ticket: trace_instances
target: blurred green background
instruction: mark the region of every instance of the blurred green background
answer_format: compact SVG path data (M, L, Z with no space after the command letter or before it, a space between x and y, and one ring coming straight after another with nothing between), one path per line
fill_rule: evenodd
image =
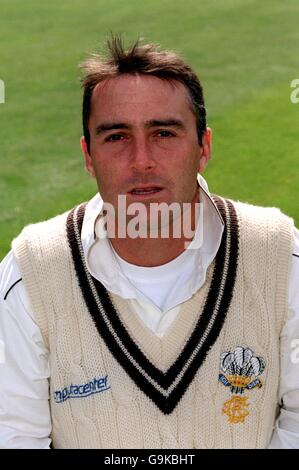
M299 181L299 106L290 102L291 81L299 76L299 0L212 0L183 0L153 0L141 2L137 0L25 0L0 0L0 78L6 83L5 103L0 105L0 259L6 254L12 239L25 224L44 219L63 211L92 196L96 190L95 184L85 172L79 142L81 134L81 94L78 64L90 52L97 50L109 31L123 33L128 43L139 35L183 54L196 70L204 86L209 124L213 130L213 158L205 175L211 191L233 198L262 205L278 206L299 223L298 185Z

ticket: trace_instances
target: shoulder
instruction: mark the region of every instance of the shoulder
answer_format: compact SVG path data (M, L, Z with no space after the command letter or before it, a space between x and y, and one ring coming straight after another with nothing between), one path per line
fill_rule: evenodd
M0 295L5 301L10 292L16 285L22 281L22 277L17 263L12 251L10 251L6 256L0 263Z
M272 219L274 223L285 222L290 222L293 226L293 219L287 215L282 212L278 207L266 206L261 206L241 201L230 201L233 203L237 210L243 217L254 220L260 220L265 218L267 221Z
M275 273L277 278L285 277L284 280L289 278L292 262L294 246L294 222L292 218L285 214L278 207L267 207L250 204L238 201L231 201L235 206L238 216L240 250L248 268L251 264L256 276L258 272L268 277Z
M252 280L255 289L259 285L260 292L264 292L269 306L269 310L275 311L277 330L280 333L287 319L288 311L289 287L292 279L291 272L293 259L295 235L294 222L292 218L285 214L278 207L267 207L250 204L238 201L231 201L234 205L238 214L239 226L240 255L242 260L242 265L247 278Z
M289 301L290 310L290 314L295 315L299 322L299 292L298 288L299 282L299 229L294 227L294 241L292 257L292 269L290 278Z
M0 263L0 296L5 300L9 295L11 290L20 290L22 287L22 274L17 255L20 246L29 245L34 244L37 239L46 241L52 235L56 232L56 234L64 230L66 225L67 218L72 210L70 210L44 221L42 221L25 226L20 233L12 242L12 248Z
M294 227L294 251L293 255L298 259L298 264L299 262L299 229L296 227Z
M255 205L239 201L231 201L236 208L240 224L241 232L250 239L255 238L269 243L272 239L275 244L278 241L289 246L288 250L291 250L294 243L294 222L292 218L285 214L278 207L268 207Z
M25 226L20 233L17 238L21 236L29 237L40 237L47 234L57 231L61 230L66 224L67 218L73 209L70 210L43 221L41 221Z
M48 220L26 226L18 236L12 241L12 250L19 267L25 285L27 290L29 289L29 284L41 282L41 279L48 277L50 280L51 275L55 277L55 272L59 271L63 272L66 266L70 265L71 255L69 241L67 235L67 224L69 220L74 212L75 208L63 213ZM81 207L81 205L75 207Z
M48 253L55 254L55 253L60 254L63 247L67 247L67 225L68 221L75 209L81 205L74 208L47 220L25 226L19 235L12 241L12 250L18 262L24 251L25 252L29 252L34 256L39 256L42 251L42 256L44 256Z
M2 261L0 264L0 301L4 309L2 315L8 322L8 318L13 318L17 323L22 322L22 327L31 330L31 323L28 319L30 318L34 320L30 304L19 267L15 257L11 250ZM6 321L3 317L1 321Z

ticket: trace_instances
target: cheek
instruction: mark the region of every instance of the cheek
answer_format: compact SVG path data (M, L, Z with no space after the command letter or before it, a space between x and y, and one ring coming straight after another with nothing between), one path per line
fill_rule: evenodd
M95 167L96 177L100 193L106 200L111 200L115 194L118 194L121 183L122 172L119 166L115 167L108 162L105 161L100 164L96 164Z
M173 174L176 180L176 184L180 189L180 191L188 197L193 195L194 191L197 186L197 175L198 171L199 159L197 156L197 152L193 152L193 154L189 154L185 159L183 155L181 159L178 159L174 168Z
M185 149L185 151L178 154L173 166L173 170L174 174L180 175L182 179L182 182L186 180L191 181L189 180L195 178L198 171L199 161L199 157L198 150L190 147Z

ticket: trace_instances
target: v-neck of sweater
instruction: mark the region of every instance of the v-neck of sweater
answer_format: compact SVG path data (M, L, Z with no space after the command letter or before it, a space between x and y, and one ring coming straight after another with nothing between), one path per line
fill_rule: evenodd
M215 260L215 265L209 281L188 302L185 329L179 322L181 315L177 318L167 334L160 339L154 338L151 332L143 328L126 309L128 308L124 299L113 297L97 279L93 278L87 269L81 239L81 232L85 209L85 205L80 205L69 213L67 220L67 235L81 291L94 324L109 350L144 393L149 396L164 413L169 414L175 407L190 384L210 349L220 335L233 294L237 271L239 238L238 217L233 204L228 200L214 196L215 201L225 223L223 236ZM159 344L158 355L152 349ZM205 288L207 295L204 299ZM161 359L161 346L163 355Z
M213 262L208 269L205 284L191 298L180 305L180 309L178 314L166 331L164 335L160 337L147 326L131 309L129 303L116 294L111 293L109 294L122 322L129 334L143 351L148 358L155 366L163 371L168 369L183 348L193 329L202 311L210 286L215 263Z

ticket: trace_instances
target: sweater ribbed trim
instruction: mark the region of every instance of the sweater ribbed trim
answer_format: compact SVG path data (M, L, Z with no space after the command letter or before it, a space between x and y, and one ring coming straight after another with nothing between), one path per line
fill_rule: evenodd
M237 214L233 205L230 201L214 196L214 200L223 218L225 225L221 243L215 259L215 267L210 287L203 310L191 334L182 351L166 372L161 371L147 358L131 337L120 318L105 287L89 273L86 264L81 239L81 232L85 209L85 205L80 205L71 211L67 219L67 235L81 290L90 314L100 335L115 358L139 388L153 401L164 414L170 414L179 402L205 359L209 350L218 338L226 317L232 297L235 283L238 257L238 238L239 234Z
M277 331L281 334L282 329L288 318L289 311L288 308L288 288L292 262L292 256L290 256L293 246L293 236L290 236L290 226L291 228L291 235L293 231L293 222L291 218L284 217L284 219L280 219L279 230L280 236L277 254L277 266L279 266L276 272L277 274L277 278L275 296L276 315L277 323ZM287 275L283 274L287 272Z

